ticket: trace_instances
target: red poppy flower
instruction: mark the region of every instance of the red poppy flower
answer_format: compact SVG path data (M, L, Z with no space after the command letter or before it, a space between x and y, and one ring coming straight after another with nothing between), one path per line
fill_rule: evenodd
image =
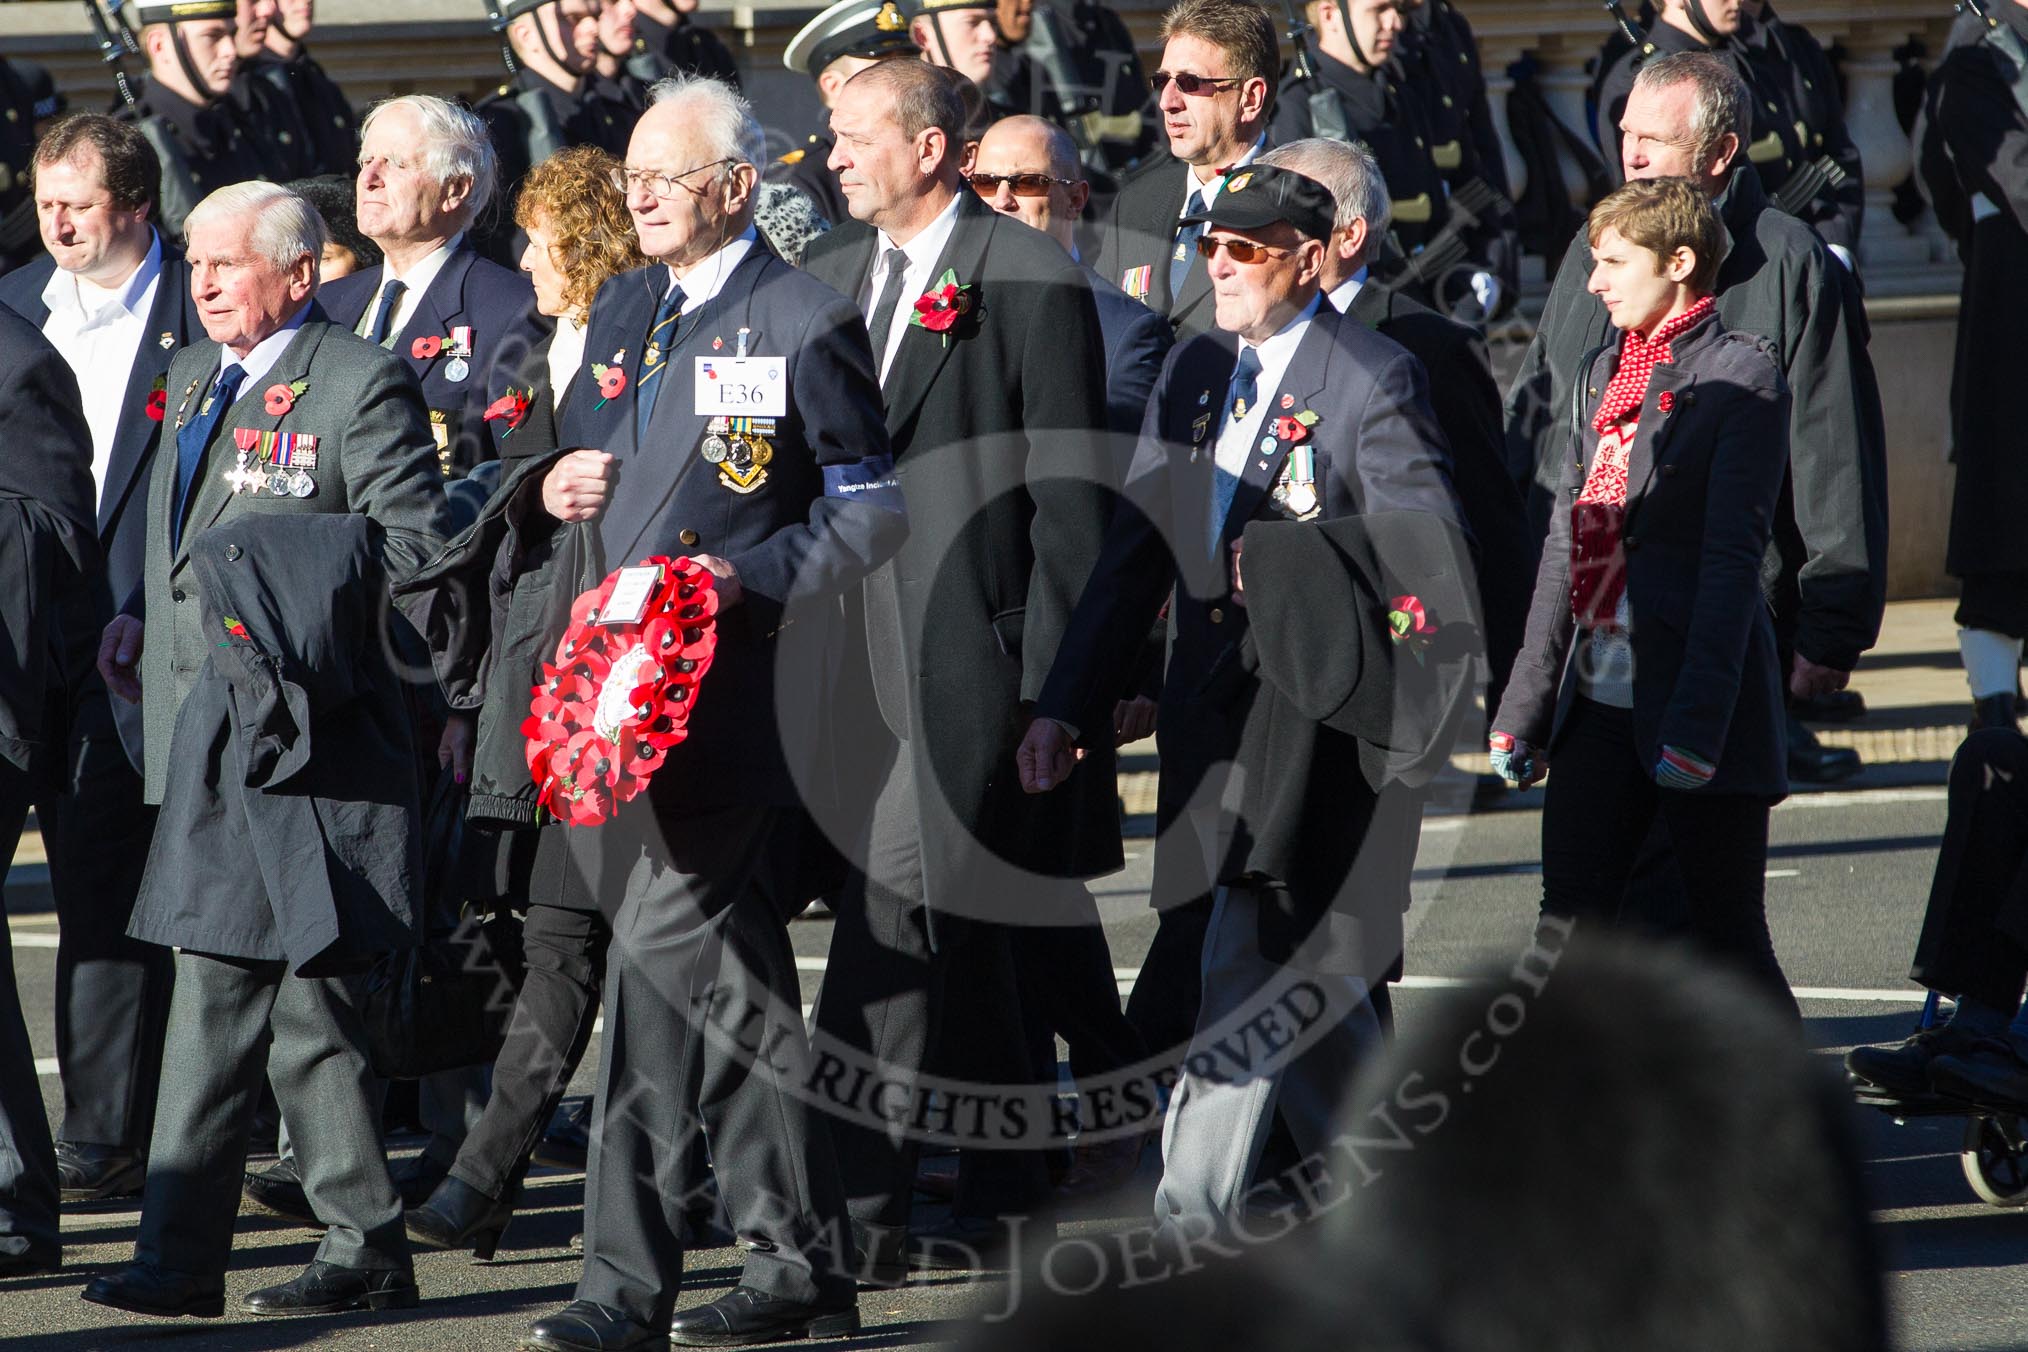
M444 339L439 335L426 335L415 338L411 346L411 354L414 359L428 361L438 356L442 349Z
M599 377L599 389L602 396L609 400L618 396L625 388L627 383L626 374L620 366L610 366Z
M1664 390L1658 395L1657 404L1659 410L1665 414L1672 411L1675 403L1673 391Z
M526 758L541 803L555 818L572 825L595 825L610 818L619 804L636 798L664 762L669 750L683 741L698 689L715 653L717 597L711 575L688 558L655 557L642 562L662 569L638 623L606 624L599 619L618 579L618 571L573 602L571 623L531 695L529 715L522 725Z
M159 422L164 420L166 413L166 389L156 388L149 393L145 406L145 411L150 421Z
M1273 434L1277 439L1294 444L1307 440L1310 428L1295 416L1281 416L1274 419Z
M1387 617L1391 638L1397 643L1405 643L1418 653L1432 642L1440 627L1430 621L1425 607L1418 597L1411 595L1395 596L1390 602L1390 609Z
M249 633L241 621L234 617L223 617L223 624L226 631L231 637L250 642L251 638Z
M278 383L269 387L265 392L265 410L269 415L282 416L291 411L297 392L290 384Z
M507 434L519 427L525 419L530 403L530 394L510 388L505 395L491 403L483 412L482 419L487 421L505 419Z

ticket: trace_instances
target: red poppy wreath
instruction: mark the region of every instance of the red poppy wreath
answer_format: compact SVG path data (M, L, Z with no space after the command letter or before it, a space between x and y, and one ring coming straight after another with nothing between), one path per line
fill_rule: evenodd
M545 664L522 729L527 762L538 791L538 803L568 825L594 826L611 818L619 805L640 795L671 749L686 738L700 683L711 664L716 645L715 618L718 600L711 574L690 559L657 556L635 566L660 569L635 622L602 623L601 619L625 568L577 598L553 664Z

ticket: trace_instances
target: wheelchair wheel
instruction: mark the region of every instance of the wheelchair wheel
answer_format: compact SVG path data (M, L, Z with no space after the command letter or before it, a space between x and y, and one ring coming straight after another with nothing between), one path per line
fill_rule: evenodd
M1973 1191L1984 1201L1997 1207L2014 1208L2028 1206L2028 1139L2024 1139L2020 1117L2012 1114L1980 1114L1969 1117L1961 1157L1963 1172Z

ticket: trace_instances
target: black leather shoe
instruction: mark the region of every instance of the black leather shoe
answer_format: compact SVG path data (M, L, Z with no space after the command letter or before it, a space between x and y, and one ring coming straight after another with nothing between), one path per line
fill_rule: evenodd
M25 1254L0 1255L0 1280L42 1274L57 1270L61 1265L61 1253Z
M1806 783L1829 783L1841 781L1859 772L1862 762L1858 752L1850 748L1826 747L1791 713L1788 719L1788 745L1787 762L1789 779Z
M842 1303L816 1304L784 1299L741 1285L713 1302L678 1313L671 1322L669 1341L676 1346L725 1347L795 1339L811 1339L847 1336L858 1331L861 1323L855 1301L849 1298Z
M531 1159L534 1164L566 1170L581 1171L587 1167L589 1143L590 1103L588 1099L573 1105L562 1122L547 1133L532 1150Z
M292 1161L283 1161L264 1171L245 1173L243 1184L243 1196L255 1211L277 1216L319 1231L328 1228L315 1214Z
M379 1310L416 1308L420 1299L410 1271L353 1269L315 1259L292 1281L252 1292L244 1298L243 1307L250 1313L268 1316L314 1315L359 1309Z
M500 1238L515 1211L512 1200L496 1200L453 1176L446 1176L426 1203L406 1211L405 1224L410 1241L430 1249L461 1249L469 1246L478 1261L491 1261Z
M65 1202L91 1202L139 1195L145 1182L145 1161L139 1153L116 1147L58 1140L55 1145L61 1200Z
M223 1287L203 1283L197 1278L138 1263L94 1279L81 1294L82 1300L138 1314L166 1317L218 1318L224 1313Z
M897 1288L906 1284L909 1272L906 1231L870 1225L853 1219L850 1225L853 1249L851 1274L860 1286L881 1289Z
M1896 1046L1863 1046L1852 1049L1844 1059L1851 1079L1912 1097L1931 1094L1930 1067L1939 1057L1967 1055L1983 1040L1950 1022L1920 1031Z
M396 1162L389 1167L390 1176L405 1207L421 1206L432 1197L438 1187L448 1176L448 1166L439 1164L425 1155L419 1155Z
M1988 1039L1966 1054L1938 1056L1929 1066L1929 1082L1938 1093L1977 1104L1998 1107L2017 1113L2028 1112L2028 1068L2008 1044Z
M520 1345L524 1352L628 1352L632 1349L650 1349L667 1347L667 1333L637 1324L619 1310L586 1301L575 1301L556 1314L534 1321Z

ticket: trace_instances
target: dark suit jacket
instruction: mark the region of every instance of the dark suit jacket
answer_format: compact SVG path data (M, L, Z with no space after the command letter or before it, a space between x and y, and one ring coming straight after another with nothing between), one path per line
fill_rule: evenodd
M635 408L643 349L670 274L659 264L614 278L602 288L591 314L585 362L560 422L562 445L604 448L620 462L617 494L597 524L590 584L610 570L653 556L718 555L738 568L745 599L719 617L718 646L684 742L673 750L649 790L659 812L671 817L706 807L795 805L800 784L789 753L810 750L802 736L787 737L777 725L776 638L790 602L841 591L893 553L907 524L892 488L892 466L866 332L851 304L756 242L711 301L680 319L658 387L646 446L636 441ZM787 358L788 415L779 419L764 480L744 494L699 453L710 421L695 412L694 375L698 359L732 352L737 331L749 330L749 356ZM599 399L591 365L610 363L617 352L629 380L616 399Z
M114 610L141 581L147 531L142 515L163 422L147 416L150 394L165 383L171 359L185 344L205 338L190 294L189 269L181 250L164 240L161 277L125 390L119 395L124 413L116 435L97 509L97 531L105 566L103 591L94 598L95 609L83 615L67 631L66 680L103 689L95 664L98 636ZM50 315L41 295L56 266L46 253L27 266L0 278L0 301L40 328ZM109 735L113 728L102 725L108 711L128 756L139 766L143 747L140 706L123 701L93 698L82 705L85 721L74 732L89 736Z
M485 260L467 242L454 252L413 307L392 347L419 379L438 443L439 463L446 477L460 476L481 462L500 457L502 424L484 422L481 412L511 386L524 390L540 373L550 322L536 311L532 285L525 275ZM355 330L381 284L385 268L378 266L338 279L319 291L319 300L334 323ZM414 340L428 335L448 339L454 326L471 326L474 350L466 380L453 383L448 374L452 359L443 352L429 359L414 355Z
M1253 680L1240 661L1239 646L1248 628L1247 611L1231 603L1228 547L1250 520L1280 517L1271 493L1288 469L1290 443L1250 456L1222 528L1216 557L1207 550L1206 531L1218 421L1237 356L1231 335L1208 335L1184 341L1172 352L1148 412L1136 457L1097 567L1084 589L1036 710L1109 742L1112 702L1163 599L1175 588L1171 617L1173 640L1158 719L1163 759L1159 814L1165 827L1236 750ZM1459 521L1447 450L1430 406L1426 375L1406 350L1322 304L1297 348L1268 406L1316 412L1313 440L1321 518L1333 518L1384 511L1426 512Z
M1105 427L1104 368L1098 319L1084 270L1048 238L961 191L955 228L932 276L951 268L972 289L973 307L947 342L926 328L908 328L884 383L888 426L909 514L910 536L897 557L870 577L864 592L873 685L889 728L907 736L918 784L942 789L922 794L925 882L932 907L947 905L981 855L977 843L1036 873L1092 876L1120 866L1121 854L1110 745L1093 755L1076 791L1032 800L1018 789L1011 756L1026 725L1021 704L1039 694L1077 595L1098 555L1116 481L1098 429ZM859 297L873 259L876 231L853 221L814 240L805 261L810 272L848 297Z
M384 641L387 580L380 561L379 524L356 513L312 516L241 516L204 532L191 551L191 586L199 593L210 652L178 720L169 755L169 787L128 931L135 939L225 956L287 961L292 972L317 976L362 969L376 955L415 943L421 870L419 786L408 706Z
M63 682L59 642L74 627L69 614L103 585L92 508L91 442L75 379L65 360L29 322L0 307L0 477L0 647L0 756L25 771L37 746L60 731L45 726L50 698Z
M1094 270L1123 289L1136 269L1147 266L1149 288L1142 299L1152 309L1168 316L1179 336L1186 338L1214 330L1210 277L1204 259L1193 256L1182 290L1172 297L1168 278L1178 224L1190 190L1190 168L1164 150L1158 150L1123 180L1104 227L1102 249Z
M1634 730L1644 768L1652 772L1663 745L1674 745L1717 763L1716 776L1702 792L1777 797L1787 793L1782 687L1773 627L1760 590L1761 568L1783 480L1790 397L1773 346L1762 338L1730 331L1713 315L1674 340L1675 362L1653 368L1630 457L1623 541L1634 650ZM1577 685L1569 674L1576 632L1570 590L1571 504L1584 483L1598 446L1589 424L1619 363L1615 345L1579 367L1579 390L1566 414L1568 460L1537 579L1526 639L1493 727L1555 754L1555 740Z
M1113 435L1124 439L1119 473L1124 476L1148 403L1164 361L1175 340L1173 329L1159 314L1129 296L1098 273L1087 268L1103 339L1106 380L1107 428Z
M1529 529L1523 500L1506 472L1500 397L1478 332L1441 315L1408 296L1369 284L1356 292L1349 314L1407 349L1425 367L1432 390L1443 391L1433 410L1451 451L1453 479L1469 530L1477 545L1477 587L1489 671L1488 696L1496 705L1524 632L1538 545Z

